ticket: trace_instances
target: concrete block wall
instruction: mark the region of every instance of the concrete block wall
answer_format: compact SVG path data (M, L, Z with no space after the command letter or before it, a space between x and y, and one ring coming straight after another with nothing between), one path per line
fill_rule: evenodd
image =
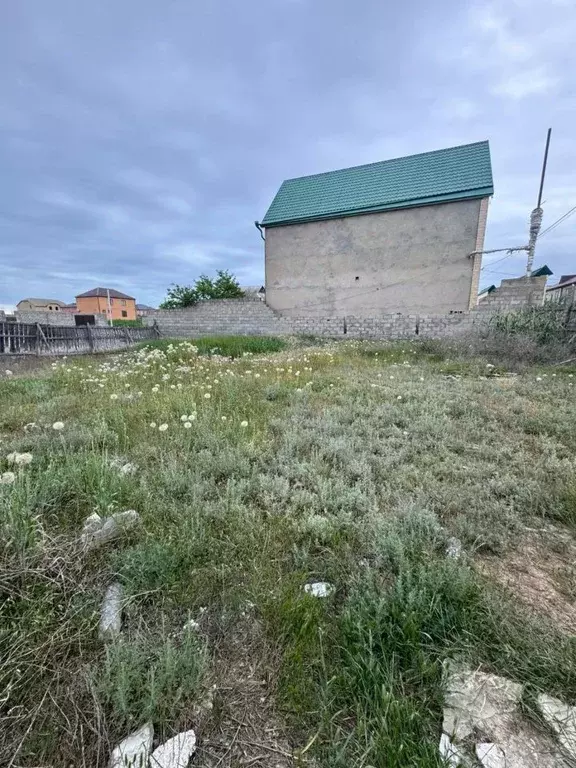
M311 335L338 338L377 338L398 339L451 337L467 333L487 322L492 312L517 309L523 306L537 306L543 304L545 278L523 278L502 281L498 298L488 303L488 299L473 310L441 315L392 313L369 317L352 315L342 316L283 316L258 299L250 297L235 299L204 301L184 310L159 310L142 319L146 325L156 324L162 336L187 338L208 335Z
M272 310L262 301L257 298L245 297L247 298L214 300L201 302L189 308L180 310L158 310L143 318L143 322L147 325L157 323L162 336L181 337L212 335L283 335L291 333L290 323Z
M537 277L524 277L502 280L501 285L486 297L476 309L483 311L515 310L527 306L543 306L544 300L547 276Z
M75 313L48 311L31 311L25 310L15 312L16 321L22 323L39 323L43 325L52 325L62 327L67 326L76 326ZM95 314L95 326L107 326L107 321L105 315L101 314Z

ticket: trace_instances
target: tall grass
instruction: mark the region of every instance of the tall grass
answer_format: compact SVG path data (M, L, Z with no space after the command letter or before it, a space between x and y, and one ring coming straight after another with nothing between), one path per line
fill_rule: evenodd
M279 351L286 348L287 344L285 340L276 337L258 336L204 336L188 340L198 348L199 355L220 355L233 358L237 358L247 354L262 354ZM178 344L180 340L160 339L144 343L142 346L165 350L171 345Z
M573 520L576 411L570 370L530 370L516 378L500 379L487 371L484 358L456 361L425 345L348 343L286 349L278 339L201 339L207 354L198 357L190 344L165 341L128 354L63 362L52 371L0 383L0 474L15 471L15 482L0 484L0 636L2 708L0 763L29 765L107 765L110 744L150 718L159 734L197 725L194 709L226 659L220 658L222 638L241 633L243 652L251 656L250 632L265 628L264 653L270 685L261 695L275 693L299 750L322 766L435 766L442 705L442 662L449 656L461 657L575 702L575 643L476 576L472 563L479 553L495 556L516 544L523 527ZM86 552L78 542L84 519L94 511L103 516L125 509L137 509L142 525L99 552ZM97 636L99 606L109 581L120 580L125 596L122 638L105 646ZM242 719L227 685L218 693L223 704L206 728L222 729L222 710ZM323 601L304 593L305 582L329 580L336 591ZM447 561L444 554L449 535L461 537L466 554L462 562ZM16 467L7 457L14 452L32 452L32 463ZM183 631L188 619L198 620L197 635Z

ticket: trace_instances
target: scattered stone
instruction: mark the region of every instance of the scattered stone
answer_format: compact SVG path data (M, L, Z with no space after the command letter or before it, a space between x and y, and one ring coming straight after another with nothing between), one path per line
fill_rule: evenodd
M571 757L576 759L576 707L569 706L557 699L544 694L540 694L537 701L545 720L556 733L562 746Z
M103 639L107 639L121 632L123 587L119 582L115 582L107 588L101 610L101 615L99 625L99 636Z
M486 768L567 768L568 762L563 758L559 748L553 737L539 729L524 716L518 706L523 686L508 679L458 666L451 665L449 669L443 724L443 730L450 743L464 755L464 765L477 765L470 750L472 743L477 742L480 734L482 741L476 744L476 756Z
M486 768L507 768L506 756L502 749L497 744L491 743L480 743L476 745L476 755L481 764Z
M153 725L148 723L130 735L116 746L111 755L109 764L109 768L148 768L148 762L152 745L153 737Z
M440 738L439 751L441 757L449 768L459 768L459 766L466 765L465 758L462 752L457 746L453 744L449 736L443 733Z
M140 521L140 515L134 510L127 510L127 511L116 513L110 517L105 519L101 526L88 532L83 532L81 539L82 544L88 549L97 549L106 544L114 540L126 532L134 528Z
M328 582L315 582L304 585L304 591L309 594L315 597L322 598L330 596L334 591L334 586Z
M450 675L445 702L446 706L444 712L443 731L457 741L461 741L471 734L476 728L489 733L496 722L505 714L514 712L520 699L522 691L522 685L498 676L464 668L455 668Z
M189 762L196 749L196 736L194 730L188 730L177 735L158 747L152 754L150 760L150 765L154 768L188 768Z
M91 534L100 529L104 523L104 522L100 515L96 513L93 513L85 519L83 526L82 533L83 536Z
M448 558L457 559L461 558L462 552L462 543L458 538L454 537L450 537L448 540L448 545L445 553Z

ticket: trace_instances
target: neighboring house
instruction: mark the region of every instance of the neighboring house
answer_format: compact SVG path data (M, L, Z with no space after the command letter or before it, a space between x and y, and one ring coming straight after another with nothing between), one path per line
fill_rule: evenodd
M477 304L489 303L492 304L499 299L502 286L499 288L495 285L490 285L479 292L477 300ZM540 291L545 291L545 281L534 281L533 289L525 296L529 297L531 305L543 303L543 295ZM551 276L553 273L546 264L530 272L530 278L538 278ZM517 278L512 278L502 282L508 284L517 284L524 276Z
M559 283L546 289L546 300L562 301L568 304L576 304L576 274L570 275L562 275L560 279Z
M68 303L70 304L65 304L61 311L74 314L77 313L77 307L76 303Z
M483 249L488 202L494 191L488 141L482 142L284 181L260 225L265 229L266 302L274 309L290 315L370 315L393 312L410 313L445 313L470 309L477 303L481 256L472 254Z
M155 312L157 310L150 306L143 304L136 304L136 311L137 317L142 317L147 316Z
M541 267L536 269L531 272L531 277L538 277L545 276L547 277L553 275L552 271L546 264Z
M255 285L253 286L242 286L241 288L245 295L250 297L254 297L258 298L263 301L265 300L265 287L262 285Z
M65 302L55 299L33 298L26 298L18 302L17 307L17 311L52 311L56 312L61 311L66 306Z
M106 315L107 319L118 320L123 319L136 320L136 303L134 298L111 288L105 288L99 287L76 296L76 300L77 310L78 314L95 314L102 313Z
M490 285L479 292L477 300L479 304L486 300L490 294L497 290L496 285Z

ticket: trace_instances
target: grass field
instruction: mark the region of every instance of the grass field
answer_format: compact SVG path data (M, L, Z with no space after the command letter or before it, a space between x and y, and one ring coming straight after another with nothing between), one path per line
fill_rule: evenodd
M159 741L188 726L198 730L199 747L194 766L324 766L333 768L442 766L437 750L442 711L443 660L456 656L526 683L528 692L544 691L576 703L576 640L570 619L575 593L573 534L576 523L576 369L531 367L514 376L490 359L456 360L423 345L347 342L305 347L270 339L236 340L161 343L107 358L67 359L30 373L0 377L0 717L0 764L12 766L106 766L112 745L146 721L152 721ZM109 546L88 552L79 539L85 517L137 510L142 524ZM98 638L99 610L106 587L117 579L125 590L121 637L104 642ZM549 592L540 603L518 569L530 547L530 565ZM327 580L335 589L321 600L305 593L304 584ZM462 558L446 558L450 536L463 542Z

